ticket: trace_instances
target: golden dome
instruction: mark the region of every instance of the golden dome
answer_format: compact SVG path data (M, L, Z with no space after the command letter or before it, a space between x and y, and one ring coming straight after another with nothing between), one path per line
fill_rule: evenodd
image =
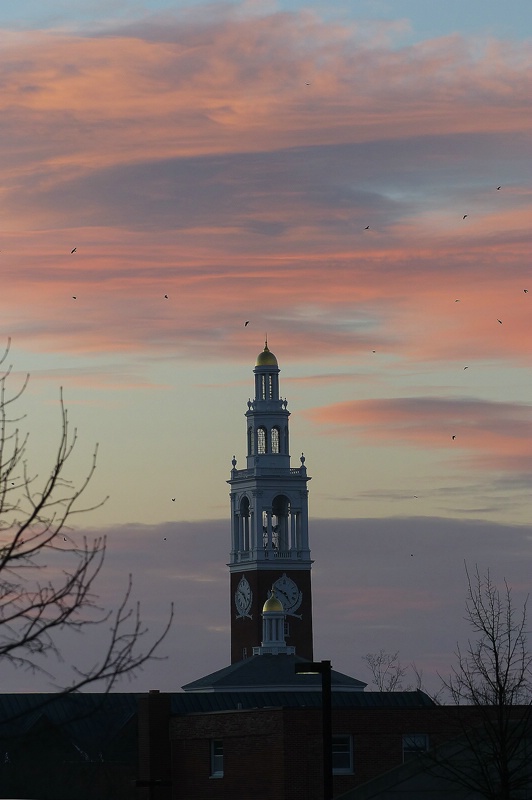
M264 604L263 609L263 613L271 612L282 613L284 612L284 608L281 602L275 595L272 591L269 597Z
M265 343L264 349L258 356L256 360L256 367L263 366L272 366L277 367L278 363L276 358L274 354L269 350L267 343Z

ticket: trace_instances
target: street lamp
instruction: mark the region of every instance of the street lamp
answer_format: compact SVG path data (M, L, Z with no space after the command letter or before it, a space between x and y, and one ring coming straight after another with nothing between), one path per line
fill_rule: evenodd
M330 660L323 660L319 662L305 662L295 664L295 674L321 674L322 701L322 742L323 764L323 800L332 800L333 794L332 749L332 709L331 686L331 664Z

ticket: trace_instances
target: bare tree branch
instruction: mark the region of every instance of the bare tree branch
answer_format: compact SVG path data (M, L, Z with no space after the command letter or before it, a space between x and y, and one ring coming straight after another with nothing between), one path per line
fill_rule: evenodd
M23 418L12 413L13 406L27 388L28 375L13 393L8 393L8 379L12 378L12 367L8 366L0 376L0 660L32 672L52 674L42 659L63 660L57 636L65 631L81 632L88 627L110 622L108 637L99 656L89 668L72 667L73 679L62 691L75 691L97 682L108 692L124 675L130 677L154 657L171 624L173 608L161 632L150 639L148 628L142 622L139 605L132 602L132 580L130 575L122 600L116 610L104 610L99 606L95 583L102 570L106 549L105 536L76 543L70 532L69 523L73 515L99 508L107 498L94 505L79 505L96 469L97 445L94 450L87 474L77 486L67 477L67 469L77 441L77 431L71 428L61 392L60 397L60 436L49 474L42 479L31 472L26 457L28 434L20 431L18 427ZM5 364L9 351L9 342L0 359L0 365Z
M400 691L403 687L403 679L407 672L407 668L402 666L399 659L399 652L389 653L382 649L377 653L368 653L361 658L366 664L372 675L372 683L376 686L379 691L385 692Z
M456 662L449 677L443 680L443 685L457 705L475 707L475 713L458 714L460 739L465 743L462 758L446 766L453 778L468 788L477 791L490 800L511 800L529 781L525 741L530 732L532 701L532 654L528 651L527 634L527 596L521 609L516 609L508 583L504 580L504 590L500 591L494 583L489 572L481 575L477 566L472 576L466 566L468 591L466 603L466 618L475 634L464 649L457 645Z

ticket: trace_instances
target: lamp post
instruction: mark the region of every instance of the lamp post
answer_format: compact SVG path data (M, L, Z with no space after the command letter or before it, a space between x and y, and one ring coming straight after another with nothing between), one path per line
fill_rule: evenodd
M299 663L295 665L295 674L321 674L322 704L322 747L323 769L323 800L332 800L333 794L332 749L332 708L331 685L331 664L330 660L324 660L317 662Z

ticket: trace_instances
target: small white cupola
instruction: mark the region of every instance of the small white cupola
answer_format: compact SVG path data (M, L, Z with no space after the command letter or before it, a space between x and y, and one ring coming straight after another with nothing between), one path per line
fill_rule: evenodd
M272 587L262 610L263 626L263 632L261 646L253 648L253 655L262 655L266 654L275 655L282 654L295 655L295 647L286 645L285 638L285 614L283 604L276 596Z

